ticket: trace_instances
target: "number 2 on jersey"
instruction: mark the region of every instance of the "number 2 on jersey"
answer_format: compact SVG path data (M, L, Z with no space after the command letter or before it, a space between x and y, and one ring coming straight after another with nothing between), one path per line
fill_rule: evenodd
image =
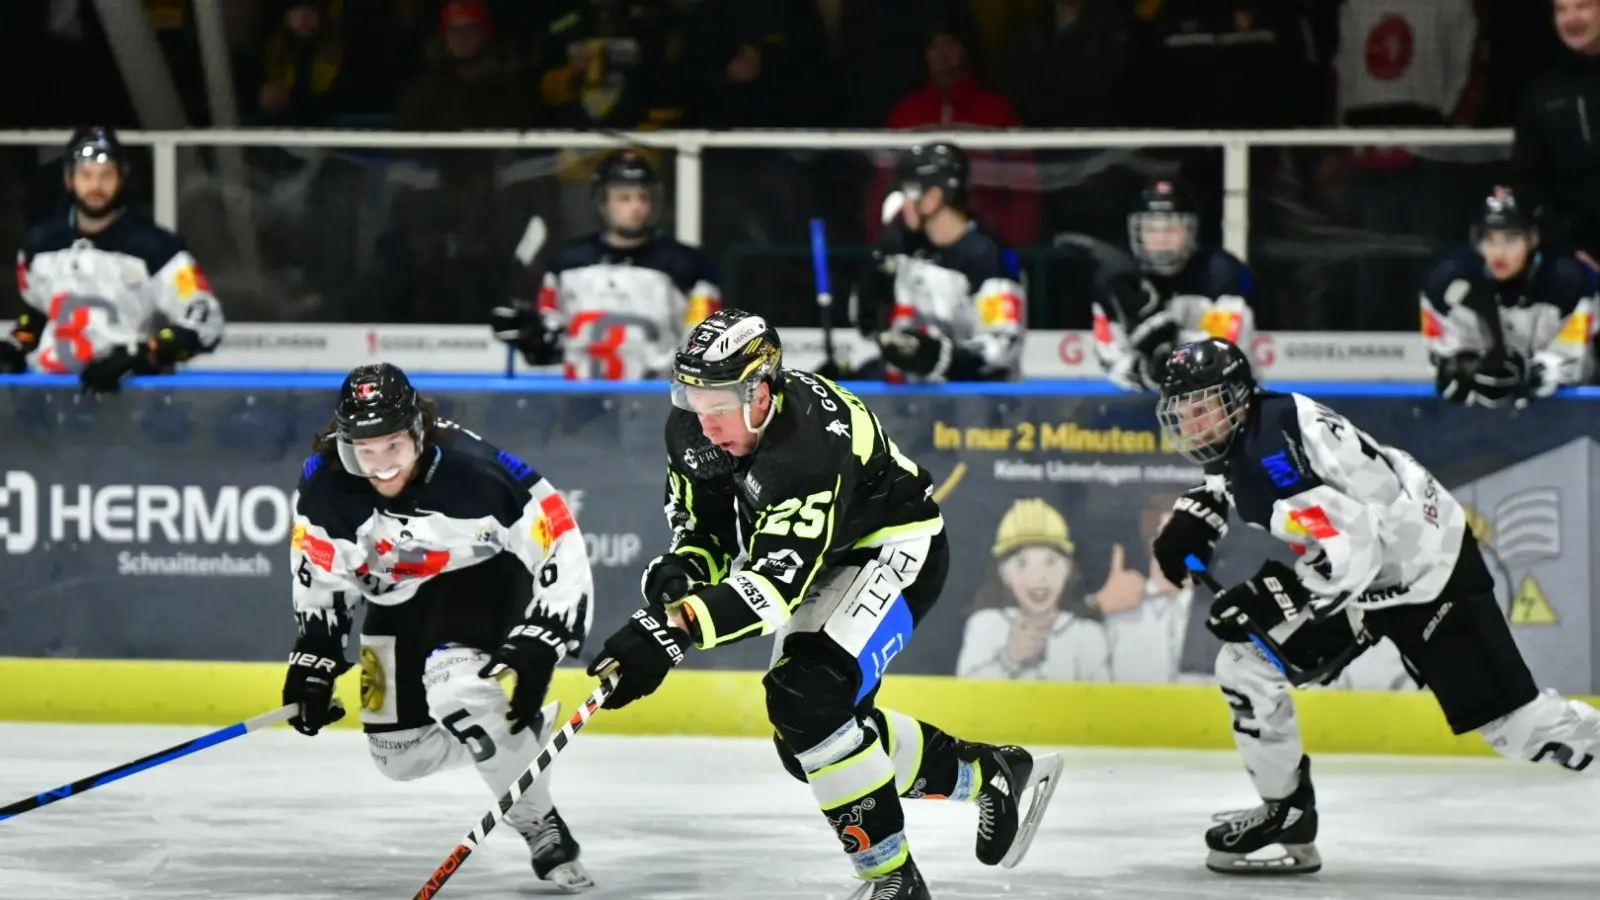
M785 537L791 533L791 518L798 514L799 521L792 523L792 532L794 536L805 539L815 539L823 533L828 515L827 505L833 498L832 490L810 494L805 500L789 499L772 508L764 517L759 533Z

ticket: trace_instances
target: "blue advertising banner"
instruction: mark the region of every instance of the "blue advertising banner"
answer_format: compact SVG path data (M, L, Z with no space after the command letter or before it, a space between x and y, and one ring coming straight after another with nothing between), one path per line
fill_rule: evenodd
M149 659L279 660L294 640L287 567L292 492L313 433L326 425L338 377L187 375L144 383L108 400L85 399L71 385L0 378L0 474L0 655ZM1065 381L939 390L858 386L901 448L933 473L956 554L943 599L894 664L898 672L1006 679L1156 683L1209 680L1218 644L1203 628L1205 601L1166 583L1151 562L1148 546L1177 494L1199 481L1199 471L1161 442L1149 399ZM1453 408L1412 387L1341 389L1325 385L1303 386L1378 439L1411 452L1467 505L1496 575L1504 607L1541 683L1572 693L1600 691L1593 624L1596 450L1600 429L1584 396L1556 398L1517 412ZM597 582L596 637L616 628L638 604L639 569L665 547L662 425L670 404L660 385L580 385L440 376L417 379L448 415L532 463L565 493L588 542ZM1250 575L1264 554L1287 551L1256 534L1237 528L1215 565L1224 583ZM1339 682L1353 688L1411 688L1393 650L1380 646L1364 656ZM770 658L769 641L756 640L694 656L692 666L761 670Z

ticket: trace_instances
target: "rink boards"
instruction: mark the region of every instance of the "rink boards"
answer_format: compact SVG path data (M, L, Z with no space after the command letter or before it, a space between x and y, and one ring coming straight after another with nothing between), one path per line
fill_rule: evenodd
M293 628L288 596L289 508L309 435L325 424L338 375L205 373L141 382L117 398L84 401L69 380L0 377L0 413L7 435L0 476L0 720L225 724L275 707ZM858 385L901 449L933 474L955 555L941 602L894 661L883 701L974 737L1062 744L1219 748L1231 746L1228 709L1209 681L1218 645L1202 625L1207 597L1169 590L1154 576L1146 548L1171 500L1199 476L1159 438L1150 401L1089 382L1031 382L933 390ZM1436 402L1426 385L1295 385L1340 410L1380 441L1410 450L1468 507L1518 641L1541 683L1571 694L1600 694L1594 614L1600 435L1589 388L1513 412L1459 409ZM589 544L596 580L595 629L586 655L638 605L638 571L669 537L661 506L661 425L670 404L659 384L581 385L536 378L420 376L417 384L453 417L533 464L566 495ZM759 671L769 663L770 641L755 640L692 657L655 699L596 719L595 729L637 734L765 735ZM1429 697L1408 691L1332 690L1304 693L1299 701L1308 744L1315 749L1391 753L1483 752L1475 738L1453 739ZM1002 564L1018 546L1066 558L1062 580L1045 586L1056 626L1030 667L1019 673L1001 661L1016 639L1009 625L1039 589ZM1225 544L1213 568L1225 583L1245 578L1274 546L1241 527ZM1369 656L1338 688L1388 688L1405 680L1396 663ZM571 703L593 688L577 666L558 672L557 693ZM345 678L349 709L359 706L353 673Z
M974 740L1050 745L1219 749L1232 748L1231 715L1219 691L1206 685L1156 685L1029 683L930 676L895 676L886 680L879 702ZM218 725L243 720L277 706L284 668L276 664L22 659L0 658L0 720L85 723L140 723ZM1314 752L1452 755L1489 753L1477 736L1452 737L1430 695L1419 693L1309 690L1296 699L1306 747ZM760 672L687 670L674 673L654 696L625 708L596 715L589 727L596 733L762 737L769 735ZM578 669L559 670L552 691L571 711L596 685ZM341 678L340 695L349 711L359 709L359 670ZM357 727L353 715L333 727Z

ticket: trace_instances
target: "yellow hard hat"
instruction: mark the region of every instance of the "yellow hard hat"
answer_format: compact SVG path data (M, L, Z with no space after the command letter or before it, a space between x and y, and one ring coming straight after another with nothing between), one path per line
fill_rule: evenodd
M1015 502L1000 521L992 550L995 557L1000 558L1027 546L1046 546L1056 548L1069 557L1074 554L1075 548L1066 518L1042 498L1025 498Z

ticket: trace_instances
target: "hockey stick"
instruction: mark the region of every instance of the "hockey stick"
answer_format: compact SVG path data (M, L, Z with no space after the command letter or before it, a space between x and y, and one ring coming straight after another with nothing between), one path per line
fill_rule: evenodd
M825 363L832 368L836 360L831 317L832 298L828 265L828 253L824 221L820 218L812 218L810 222L811 245L819 320L822 336Z
M495 808L485 813L479 823L453 851L414 896L412 900L431 900L492 830L502 822L506 814L552 764L555 758L603 705L617 686L619 678L614 667L603 676L601 683L565 724L551 739L530 765L498 799Z
M0 808L0 821L5 820L172 761L289 719L298 709L297 705L287 705L278 709L217 730L203 736L75 781L54 789Z
M514 249L513 254L515 260L526 270L532 266L534 259L548 238L546 222L537 214L530 218L523 235ZM514 345L507 344L506 377L512 377L515 371L516 349ZM537 292L535 302L537 306Z
M1262 628L1241 610L1233 621L1247 633L1251 641L1280 672L1296 687L1322 683L1346 667L1366 647L1358 635L1350 647L1321 664L1308 669L1291 663L1281 644L1267 631ZM1203 585L1215 595L1219 595L1225 591L1202 561L1190 554L1185 561L1193 579Z

